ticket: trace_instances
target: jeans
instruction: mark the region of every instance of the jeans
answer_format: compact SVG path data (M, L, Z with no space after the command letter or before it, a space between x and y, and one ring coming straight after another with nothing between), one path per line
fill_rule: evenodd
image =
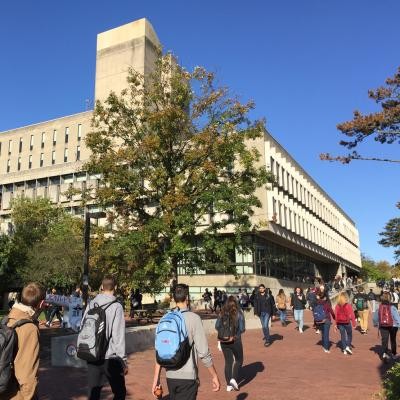
M114 400L124 400L126 396L125 378L123 365L123 361L118 358L111 358L113 359L108 359L94 363L87 363L88 369L88 400L99 400L102 388L104 384L104 378L107 378L110 384L114 396Z
M167 378L167 383L169 394L169 400L196 400L197 396L198 388L199 385L197 380L183 379L175 379Z
M294 309L294 318L297 323L298 323L299 330L303 330L304 320L304 310L302 309L298 310Z
M330 344L329 333L331 325L331 321L327 321L322 324L317 325L320 330L321 328L322 334L322 344L324 348L324 349L329 350Z
M389 336L390 338L392 354L395 355L397 354L397 346L396 339L398 328L396 327L380 327L379 329L380 331L382 343L382 347L383 353L388 353L388 346Z
M346 347L351 347L352 339L352 328L351 323L347 323L349 324L339 324L337 325L341 335L341 340L342 350L345 350Z
M241 339L240 337L232 343L228 344L221 343L221 346L225 361L225 378L228 386L230 384L230 380L234 379L238 382L239 371L242 366L243 362L243 348Z
M268 313L264 312L263 311L260 315L260 319L264 336L264 340L268 342L270 338L269 329L269 322L270 316Z
M287 322L286 321L286 309L280 309L279 312L280 321L283 323Z

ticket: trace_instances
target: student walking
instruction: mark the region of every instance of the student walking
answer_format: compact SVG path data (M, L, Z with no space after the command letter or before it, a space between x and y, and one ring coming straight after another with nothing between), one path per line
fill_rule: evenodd
M332 309L330 301L328 300L326 292L317 292L317 301L314 308L313 313L314 319L316 324L318 328L322 333L322 346L325 353L330 353L330 340L329 335L331 324L332 318L335 319L335 315Z
M212 379L212 390L217 392L220 388L220 384L209 349L207 339L201 319L198 315L190 311L189 306L189 286L182 284L177 284L174 290L173 297L176 303L177 309L181 315L185 328L184 330L187 334L188 346L190 346L190 350L183 366L176 369L166 368L166 373L169 396L170 400L195 400L197 397L197 393L199 385L198 366L198 359L199 357L210 374ZM161 365L156 361L152 389L152 393L155 397L159 386L159 382L161 369ZM156 351L157 349L157 334L156 336ZM163 360L167 362L173 360Z
M269 321L272 316L276 306L273 298L266 289L264 284L260 284L258 288L258 292L254 299L254 314L259 317L261 322L263 333L264 346L267 347L271 345L269 327Z
M287 296L285 294L283 289L280 289L277 296L276 297L276 305L279 312L279 316L282 326L286 326L287 325L286 320L286 312L288 300Z
M340 293L338 297L338 302L335 308L335 321L336 319L335 332L339 329L341 337L341 342L342 350L344 355L353 354L352 347L352 327L355 328L356 326L356 322L355 317L352 306L349 303L348 296L344 293Z
M378 327L381 336L382 356L383 361L388 362L390 358L396 358L397 352L397 343L396 339L398 328L400 325L400 317L397 308L391 304L391 298L389 293L385 292L381 296L381 303L373 316L373 324ZM389 337L391 344L391 356L388 349Z
M109 381L114 396L114 400L124 400L126 396L125 376L128 371L125 341L125 319L122 305L118 302L115 296L116 284L114 277L110 275L106 275L102 280L101 293L89 302L82 320L81 329L78 338L78 357L87 361L88 384L88 400L99 400L101 392L105 379ZM105 320L102 325L93 323L101 319L105 312ZM100 328L105 325L105 331ZM97 345L92 349L93 344ZM99 330L95 327L99 325ZM100 337L104 338L102 341Z
M209 310L211 314L213 312L212 301L212 295L209 291L208 288L206 288L204 294L203 292L202 296L204 303L205 307L205 311Z
M229 297L220 314L216 322L215 327L218 333L218 339L220 342L225 362L225 377L227 385L227 391L239 390L238 379L243 362L243 347L241 338L241 334L245 331L245 322L243 314L234 296L229 296Z
M353 302L355 305L358 317L360 320L360 325L361 333L363 334L367 334L368 326L369 312L368 299L368 295L364 292L364 288L361 286L356 290L358 290L354 298Z
M0 376L1 388L0 399L14 400L27 399L37 399L37 393L38 374L39 360L39 333L37 317L40 312L40 306L45 297L45 292L37 283L29 283L23 288L20 302L13 305L8 315L1 322L2 337L11 337L10 345L3 349L4 353L8 347L9 351L8 356L13 359L14 369L10 371L5 364L0 371ZM6 353L1 354L2 361L5 361ZM16 332L11 334L10 329ZM8 375L9 379L5 380Z
M373 314L376 310L376 297L375 293L374 293L372 288L371 288L369 293L368 294L368 298L371 311Z
M304 318L304 311L306 303L306 299L304 294L302 288L298 287L296 287L293 294L291 296L291 306L293 310L294 318L297 324L299 332L303 334Z

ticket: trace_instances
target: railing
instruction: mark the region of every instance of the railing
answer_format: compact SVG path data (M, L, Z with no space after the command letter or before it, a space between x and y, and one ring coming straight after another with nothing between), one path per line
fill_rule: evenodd
M337 303L338 297L340 293L346 292L349 297L350 304L352 302L353 298L353 291L358 289L359 287L363 287L365 293L368 293L367 288L368 290L368 282L362 282L362 283L350 286L351 287L346 287L334 293L333 293L329 296L332 306L335 306Z

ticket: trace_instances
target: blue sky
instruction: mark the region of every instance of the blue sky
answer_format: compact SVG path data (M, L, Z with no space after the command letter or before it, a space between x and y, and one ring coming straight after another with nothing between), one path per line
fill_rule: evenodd
M377 260L386 259L393 263L393 250L377 245L378 235L387 220L399 214L394 204L400 200L399 185L400 165L360 161L345 165L319 161L319 153L328 151L337 155L346 151L337 144L342 137L335 127L337 123L351 119L354 108L368 113L377 107L367 96L367 90L378 86L400 66L400 41L398 28L399 0L294 0L280 1L260 0L247 2L228 0L192 2L180 0L142 2L130 0L47 1L15 0L0 2L0 131L83 111L86 99L93 100L96 44L96 34L125 23L144 17L150 20L166 50L172 50L178 57L181 64L187 67L202 65L216 72L219 80L244 100L253 99L257 106L253 117L266 117L269 131L354 220L360 232L362 251ZM382 145L371 141L359 147L359 152L367 156L381 156L400 159L398 144Z

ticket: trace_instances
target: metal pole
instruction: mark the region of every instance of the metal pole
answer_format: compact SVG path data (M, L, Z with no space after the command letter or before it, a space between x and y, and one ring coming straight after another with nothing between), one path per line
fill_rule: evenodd
M85 309L87 305L88 295L88 287L89 261L89 257L90 235L90 214L87 210L85 214L84 238L84 250L83 271L82 284L82 288L83 308Z

